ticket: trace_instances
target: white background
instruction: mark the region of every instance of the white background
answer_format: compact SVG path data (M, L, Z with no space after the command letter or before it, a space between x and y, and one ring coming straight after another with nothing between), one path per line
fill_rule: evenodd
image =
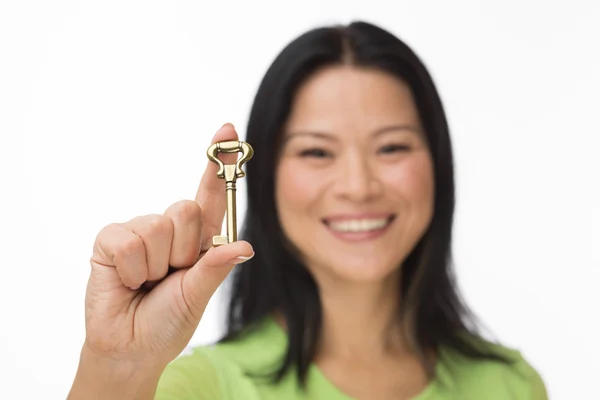
M172 202L192 196L207 161L205 151L214 132L227 120L236 124L243 137L248 113L258 83L276 53L298 33L321 24L344 22L357 18L381 24L409 43L430 67L446 106L456 152L458 204L454 249L460 283L467 300L501 342L521 350L544 377L552 399L596 399L600 369L600 179L599 140L600 3L593 1L323 1L281 2L253 1L43 1L1 0L0 5L0 256L0 399L65 399L75 372L84 335L83 303L93 239L104 225L143 214L161 212ZM222 299L215 297L191 345L212 341L219 336ZM245 201L239 200L242 215Z

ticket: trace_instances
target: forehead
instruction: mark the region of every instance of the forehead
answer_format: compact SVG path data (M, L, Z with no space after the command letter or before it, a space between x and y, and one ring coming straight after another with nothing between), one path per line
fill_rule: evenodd
M407 124L419 126L418 114L411 91L407 84L391 74L375 69L350 66L334 66L322 69L313 74L298 90L294 99L286 130L309 129L330 131L343 130L374 130L382 125L397 124Z

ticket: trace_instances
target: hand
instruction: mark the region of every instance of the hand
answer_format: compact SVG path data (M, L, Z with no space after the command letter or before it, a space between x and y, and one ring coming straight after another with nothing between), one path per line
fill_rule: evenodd
M85 304L86 320L86 336L85 347L99 357L118 361L129 360L137 364L165 366L187 346L199 323L209 300L234 266L254 256L251 244L241 241L212 248L212 237L220 233L226 209L225 182L216 175L218 168L215 163L209 162L202 178L194 201L181 201L172 205L161 215L140 216L125 223L110 224L98 234L91 260L91 274L87 288ZM212 143L239 139L232 124L226 124L214 136ZM225 162L235 162L237 153L223 156ZM169 265L173 271L169 275Z

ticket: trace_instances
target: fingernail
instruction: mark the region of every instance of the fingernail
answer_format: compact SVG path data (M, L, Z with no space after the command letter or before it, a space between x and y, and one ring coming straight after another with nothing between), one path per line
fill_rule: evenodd
M240 264L246 261L247 261L253 257L255 253L251 253L253 254L247 257L245 256L239 256L231 261L233 262L231 263L236 264Z
M235 129L234 125L232 123L228 122L224 124L221 128L221 129L229 125L230 126Z

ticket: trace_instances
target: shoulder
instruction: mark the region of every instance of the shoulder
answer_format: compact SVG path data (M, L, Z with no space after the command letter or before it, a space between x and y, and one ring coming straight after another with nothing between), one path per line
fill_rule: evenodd
M163 372L159 381L155 398L156 400L193 399L207 399L211 398L218 399L223 399L219 382L217 371L210 359L206 356L203 347L198 347L186 352L186 354L182 354L168 365Z
M238 399L253 400L259 398L257 388L256 381L251 377L253 373L262 373L280 357L281 352L285 350L285 345L279 332L267 323L258 326L246 334L234 340L208 345L198 346L191 348L168 365L161 377L157 392L156 400L200 400L209 399L213 400Z
M226 400L242 398L252 400L259 398L251 396L254 390L253 385L239 365L229 358L221 351L219 345L207 345L193 348L170 363L162 373L154 400ZM241 392L244 396L240 397Z
M469 394L463 398L468 399L486 398L490 400L501 399L548 400L545 383L539 373L518 349L486 341L479 342L487 350L504 358L508 362L484 359L473 359L454 351L444 351L444 366L441 373L445 374L457 393Z

